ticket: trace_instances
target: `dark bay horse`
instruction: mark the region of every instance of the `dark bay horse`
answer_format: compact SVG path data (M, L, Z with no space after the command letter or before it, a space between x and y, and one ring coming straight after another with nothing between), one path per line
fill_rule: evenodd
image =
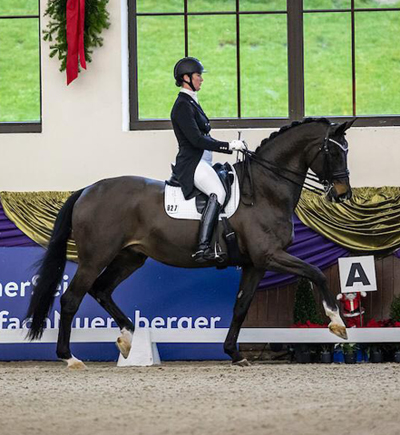
M197 264L191 256L197 245L198 221L171 219L164 211L164 182L133 176L126 176L100 181L71 195L59 212L48 248L38 271L40 277L32 295L27 315L32 321L28 336L32 339L41 337L46 318L52 306L58 285L62 278L66 260L66 243L72 232L78 251L79 262L77 271L67 290L61 297L61 314L57 350L58 357L67 362L69 368L85 368L84 364L72 355L70 349L71 324L84 296L88 293L112 316L122 332L116 343L125 358L129 354L134 325L112 300L112 293L119 284L143 265L148 257L168 265L187 268L212 267L214 263ZM310 118L283 128L263 141L250 158L250 163L239 162L234 165L240 179L246 167L250 166L253 182L251 207L242 202L229 221L237 236L240 250L243 257L242 275L229 331L223 347L234 363L248 365L237 349L238 334L259 283L267 270L299 275L309 279L316 284L321 294L326 315L331 319L329 330L342 338L347 338L346 330L333 294L328 289L325 277L320 270L285 252L293 237L292 216L300 195L309 167L324 184L327 200L343 201L351 197L347 165L348 146L344 133L354 123L332 124L327 120Z

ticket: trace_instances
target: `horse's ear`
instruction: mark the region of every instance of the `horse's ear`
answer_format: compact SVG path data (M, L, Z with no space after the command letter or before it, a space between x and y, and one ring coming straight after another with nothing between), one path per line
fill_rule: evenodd
M345 134L345 131L349 129L357 119L355 116L352 120L348 121L338 125L335 130L334 129L336 135L341 136Z
M352 120L345 122L345 131L352 127L352 126L357 119L357 117L354 117Z

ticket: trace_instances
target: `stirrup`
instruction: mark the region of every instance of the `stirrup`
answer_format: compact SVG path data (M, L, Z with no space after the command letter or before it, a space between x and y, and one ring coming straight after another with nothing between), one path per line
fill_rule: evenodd
M193 257L197 263L203 263L209 261L215 261L219 263L226 261L228 256L225 252L223 252L219 244L215 243L214 248L214 250L209 246L204 249L199 249L196 253L192 255L192 259Z
M220 263L221 263L227 260L228 258L228 256L226 252L224 252L219 244L220 243L215 242L214 247L214 252L212 253L212 257L210 254L210 259L211 259Z
M209 252L207 252L211 250L211 247L209 246L203 249L200 249L194 254L192 256L196 262L201 263L202 263L206 262L210 260L208 257L209 256Z

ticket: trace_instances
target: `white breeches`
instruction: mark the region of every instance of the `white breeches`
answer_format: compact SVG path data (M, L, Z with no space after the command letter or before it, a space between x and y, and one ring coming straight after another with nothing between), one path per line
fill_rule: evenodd
M194 186L204 193L209 196L213 193L217 195L217 198L220 205L224 203L226 195L225 190L218 176L212 167L203 160L201 160L196 168L194 176Z

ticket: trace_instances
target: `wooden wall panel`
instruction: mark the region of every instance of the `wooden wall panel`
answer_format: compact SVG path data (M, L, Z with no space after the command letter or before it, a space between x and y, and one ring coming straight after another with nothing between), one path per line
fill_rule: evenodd
M382 318L388 318L390 314L390 305L393 299L394 293L394 256L388 256L383 259L382 276L382 287L383 291L381 292L382 296L382 307L381 314Z
M293 323L293 314L295 295L297 283L277 288L257 291L243 326L250 327L290 327ZM394 256L388 256L384 258L375 260L378 292L368 292L367 297L362 299L363 306L365 309L365 320L367 321L373 318L377 320L388 318L390 311L390 305L394 295L400 295L400 260ZM335 296L340 292L340 283L338 265L336 264L324 271L327 281L329 287ZM314 294L318 308L322 316L328 320L325 315L322 305L321 296L317 289L314 289Z

